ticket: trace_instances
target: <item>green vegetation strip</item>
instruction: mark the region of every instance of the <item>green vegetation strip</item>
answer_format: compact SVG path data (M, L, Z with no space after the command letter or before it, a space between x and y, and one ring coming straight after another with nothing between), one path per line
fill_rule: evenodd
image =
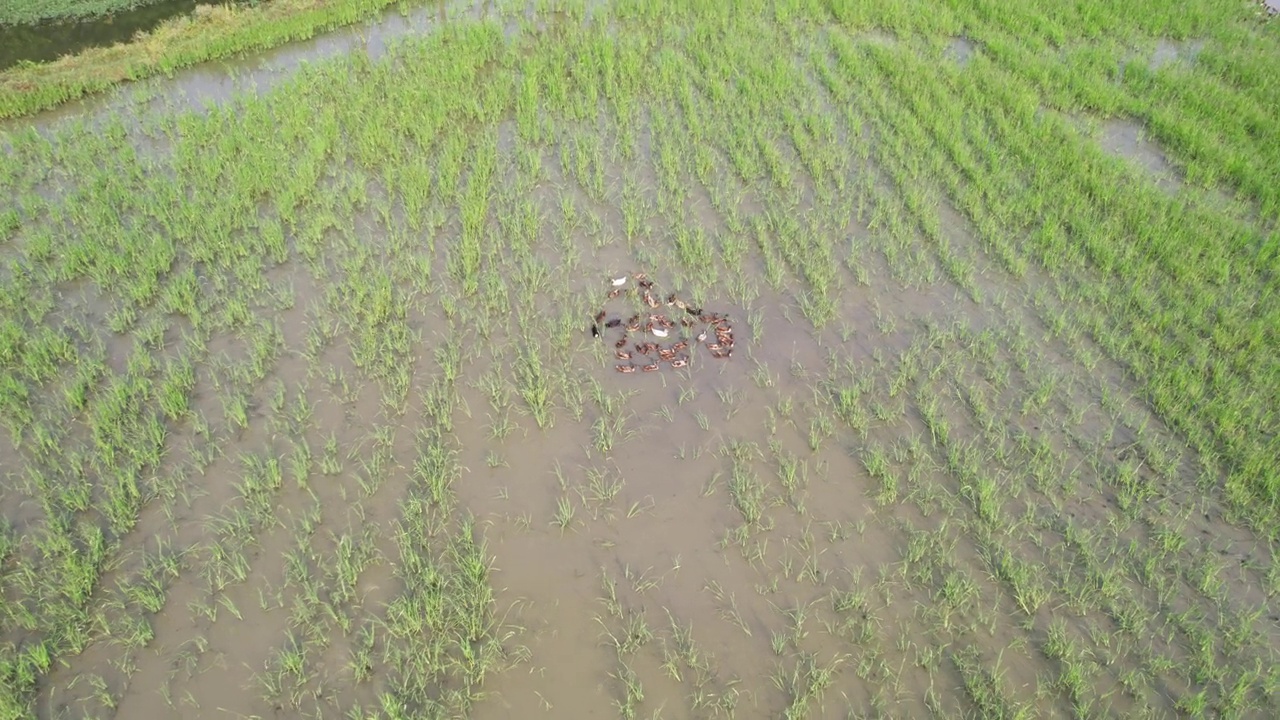
M111 88L120 83L165 74L194 64L247 51L263 50L294 41L306 39L322 32L370 18L396 2L389 0L274 0L256 7L209 6L188 17L172 20L130 43L93 49L49 63L15 67L0 73L0 118L18 117L47 109L77 98Z

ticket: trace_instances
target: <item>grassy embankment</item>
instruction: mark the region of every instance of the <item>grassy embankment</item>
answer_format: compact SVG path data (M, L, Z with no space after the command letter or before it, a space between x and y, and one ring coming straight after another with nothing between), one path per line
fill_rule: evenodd
M33 24L48 21L82 19L106 15L154 3L160 0L10 0L0 6L0 26L7 25Z
M169 21L134 42L106 48L96 48L47 63L16 67L0 72L0 119L27 115L129 81L164 74L208 60L231 56L241 52L267 49L292 41L309 38L321 32L370 18L383 9L396 3L391 0L340 0L331 3L318 0L277 0L254 7L213 6L189 16Z
M1223 3L1065 6L1045 3L751 3L693 11L683 3L619 3L607 22L583 23L581 6L545 26L460 23L393 49L385 61L334 60L222 110L13 133L0 172L0 274L0 457L6 530L0 534L0 717L60 712L287 713L387 717L464 715L508 674L548 679L512 702L563 713L589 676L624 719L675 707L693 714L805 717L824 709L953 717L1261 715L1280 695L1275 622L1280 454L1276 214L1280 212L1275 33ZM692 300L740 307L741 345L732 363L697 365L689 372L621 379L606 348L583 337L607 271L647 268ZM1086 126L1113 115L1139 120L1180 171L1175 193L1102 150ZM1204 39L1197 60L1152 70L1142 61L1158 39ZM499 561L527 544L545 548L535 582ZM560 566L602 569L587 600ZM962 65L948 51L961 36L977 48ZM548 640L534 629L562 607ZM653 495L666 474L688 481Z

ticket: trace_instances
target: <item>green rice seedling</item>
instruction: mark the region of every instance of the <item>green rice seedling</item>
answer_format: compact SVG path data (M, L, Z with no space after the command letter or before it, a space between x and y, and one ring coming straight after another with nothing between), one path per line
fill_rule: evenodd
M785 632L770 632L771 642L771 647L775 655L780 657L786 652L790 637Z
M617 595L617 584L611 577L602 574L602 584L605 595L601 600L605 605L610 615L618 619L623 619L623 609Z
M536 351L526 350L521 352L516 368L517 388L539 428L548 428L553 421L551 410L551 397L550 380Z
M630 667L622 662L620 671L618 675L610 675L621 682L624 688L624 696L622 700L615 700L615 705L618 709L620 716L626 720L636 717L637 708L644 700L643 687L638 677Z
M509 384L497 365L491 367L476 380L473 386L483 391L495 411L502 412L511 406ZM460 367L455 364L453 366L455 377ZM451 353L450 358L455 357ZM461 358L458 354L459 363Z
M748 637L752 636L751 628L746 622L737 606L736 599L733 593L727 593L717 581L711 580L705 584L703 589L711 594L717 603L721 605L720 612L721 617L735 625L745 633Z
M721 403L729 408L726 420L732 419L733 415L736 414L742 396L741 392L732 387L727 387L716 391Z
M568 490L570 486L568 479L563 469L558 460L554 462L552 471L556 478L558 488L563 492Z
M876 492L876 499L879 504L886 505L896 502L899 491L899 483L898 478L891 466L883 448L876 444L871 444L861 455L861 460L868 473L880 482L879 486Z
M782 484L787 502L798 512L804 515L804 500L801 494L804 490L808 483L808 466L806 462L799 459L781 447L777 441L770 439L769 446L771 451L778 466L777 472L779 480Z
M560 529L562 533L568 530L572 525L576 511L571 498L567 496L563 496L557 499L556 510L551 524Z
M678 403L679 405L683 405L687 402L694 400L697 396L697 388L691 384L684 384L679 388Z
M654 634L649 627L642 611L626 611L624 622L619 635L615 635L607 630L606 631L614 645L619 657L631 655L644 646L654 638Z
M619 413L611 416L603 415L593 423L593 442L596 449L603 454L607 455L618 441L624 441L634 435L634 431L627 429L627 423L632 415Z
M232 429L241 430L247 429L249 423L248 412L248 401L243 392L233 390L223 397L224 413Z
M107 682L101 675L95 674L87 675L88 682L93 691L93 699L100 705L108 710L115 710L118 703L117 699L113 694Z
M421 430L418 436L418 457L413 466L413 477L416 482L425 492L425 499L436 505L447 509L452 507L454 499L451 489L460 476L462 468L457 464L455 451L445 443L439 432L435 430Z
M637 573L632 571L629 565L624 568L624 575L628 581L632 584L632 589L638 594L642 594L660 586L662 577L654 578L649 575L651 567L643 571Z
M289 457L289 463L290 473L299 488L306 487L312 469L312 457L310 448L304 438L294 445L293 451Z
M228 610L228 612L238 620L243 621L243 617L233 600L228 596L224 594L219 594L217 600L218 600L218 604Z
M506 438L512 431L516 429L516 425L512 419L509 412L504 410L496 420L491 414L489 417L490 421L489 426L489 435L494 439L500 441Z
M763 518L765 488L750 467L751 459L759 452L753 445L736 441L731 441L725 452L731 459L731 470L727 485L732 505L739 511L743 518L746 527L757 526Z
M145 612L157 613L164 607L168 585L180 575L180 559L165 542L160 541L155 552L145 556L142 569L136 581L129 583L120 582L119 586L122 593Z
M788 705L783 714L789 720L808 716L810 703L816 703L821 707L822 697L835 679L836 672L846 659L842 656L837 656L829 664L823 665L818 663L816 657L810 654L802 653L789 672L780 665L773 675L774 685L788 697Z
M342 472L342 462L339 456L338 442L336 433L331 433L329 437L326 441L320 463L320 469L323 475L334 476Z
M994 567L995 574L1002 580L1012 586L1015 599L1020 609L1029 617L1034 617L1038 610L1049 598L1049 592L1040 580L1034 566L1021 560L1010 552L1000 549L995 557L988 560Z
M905 415L905 403L902 398L898 398L895 402L883 402L878 400L871 405L871 412L875 419L883 423L891 423L901 418Z
M985 669L975 648L971 647L952 654L951 659L963 677L966 692L983 717L1004 718L1014 718L1029 717L1032 710L1024 706L1020 706L1007 697L1004 689L1003 674L1000 669L1001 659L997 659L993 669Z
M614 499L624 486L624 479L615 473L597 469L590 469L586 470L587 478L587 484L584 501L588 495L590 500L599 505L603 505L609 503Z
M813 407L807 437L810 450L815 453L819 451L823 442L834 434L834 425L830 416L825 410L819 407Z
M274 498L282 484L282 472L278 459L273 457L265 458L249 455L240 459L245 471L238 489L245 502L246 508L256 523L263 524L275 515Z

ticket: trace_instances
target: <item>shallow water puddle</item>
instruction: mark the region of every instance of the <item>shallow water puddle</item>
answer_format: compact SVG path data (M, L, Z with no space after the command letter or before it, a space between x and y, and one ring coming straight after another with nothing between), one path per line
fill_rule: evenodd
M973 43L969 39L962 37L954 37L948 44L944 54L951 61L962 67L967 65L976 49Z
M1138 122L1123 118L1111 118L1102 123L1100 135L1100 142L1103 149L1113 155L1125 159L1152 176L1161 188L1171 192L1181 188L1181 182L1174 167L1170 164L1162 151L1156 143L1148 138L1143 127Z
M1154 71L1177 62L1193 62L1202 50L1205 44L1204 40L1177 41L1161 38L1157 42L1148 65L1149 69Z

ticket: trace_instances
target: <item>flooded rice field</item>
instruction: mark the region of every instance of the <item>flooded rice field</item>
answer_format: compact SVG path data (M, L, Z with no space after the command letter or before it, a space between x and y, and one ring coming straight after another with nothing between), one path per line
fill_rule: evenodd
M367 53L351 46L312 62L296 47L268 84L238 85L209 68L5 128L0 139L0 474L0 717L744 717L1271 717L1280 691L1275 505L1277 383L1275 260L1272 128L1258 124L1270 85L1206 74L1235 56L1205 40L1195 57L1115 77L1124 46L1064 87L1058 66L1027 67L1004 19L952 10L907 28L896 15L736 7L732 12L627 4L546 14L493 10L402 18L405 33ZM1196 105L1170 120L1169 72L1211 86L1237 110L1227 119ZM1224 193L1250 205L1249 214L1223 207Z

